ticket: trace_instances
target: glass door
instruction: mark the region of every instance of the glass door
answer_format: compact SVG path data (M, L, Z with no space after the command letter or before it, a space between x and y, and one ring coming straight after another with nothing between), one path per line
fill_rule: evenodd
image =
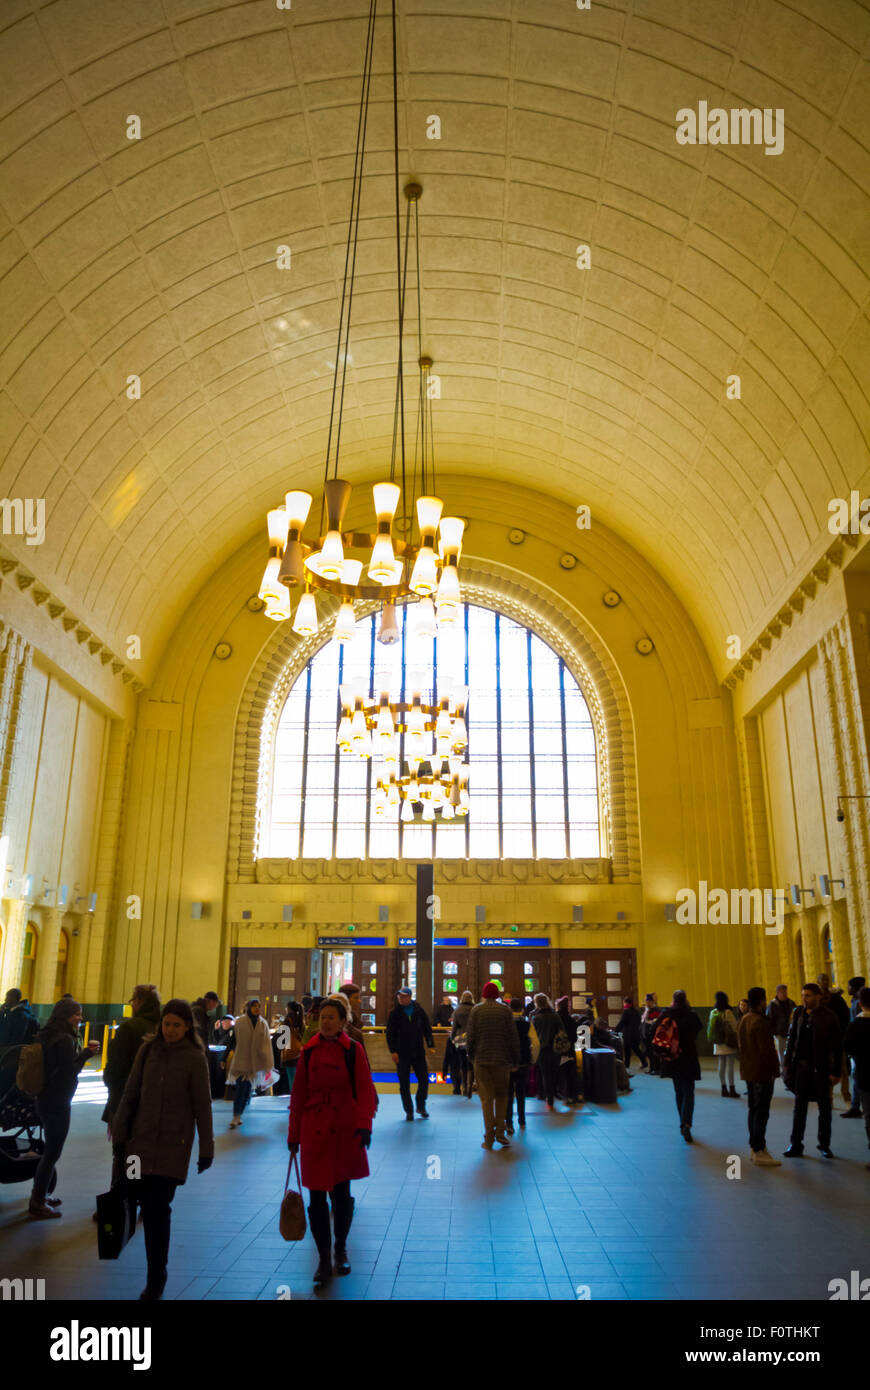
M353 980L353 950L332 950L327 953L326 970L326 995L341 991L345 980Z

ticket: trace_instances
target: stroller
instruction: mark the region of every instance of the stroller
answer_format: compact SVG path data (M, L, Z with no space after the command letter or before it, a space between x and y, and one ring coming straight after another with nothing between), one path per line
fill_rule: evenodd
M0 1185L32 1180L45 1147L34 1098L19 1090L14 1083L22 1046L13 1046L0 1050L0 1143ZM58 1177L54 1172L48 1192L53 1191Z

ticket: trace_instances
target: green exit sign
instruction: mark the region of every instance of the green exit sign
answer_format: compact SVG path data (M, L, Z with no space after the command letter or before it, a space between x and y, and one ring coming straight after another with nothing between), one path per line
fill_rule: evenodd
M348 924L346 930L352 934L356 930L356 926L352 924Z

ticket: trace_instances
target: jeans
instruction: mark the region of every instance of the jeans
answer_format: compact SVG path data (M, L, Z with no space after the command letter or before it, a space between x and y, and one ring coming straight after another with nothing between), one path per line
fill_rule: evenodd
M418 1112L425 1108L429 1085L427 1060L423 1052L413 1056L399 1056L397 1071L401 1098L406 1114L413 1115L413 1110L410 1083L410 1071L414 1071L417 1083L416 1106Z
M766 1130L774 1087L773 1080L766 1082L748 1082L748 1124L750 1148L755 1154L766 1149Z
M855 1108L863 1110L865 1121L867 1118L867 1110L866 1101L862 1102L862 1095L858 1083L856 1065L853 1060L852 1065L851 1100L851 1105Z
M791 1144L802 1145L805 1131L809 1103L815 1100L818 1105L818 1145L824 1148L830 1147L832 1119L832 1099L831 1088L824 1076L818 1082L814 1072L808 1067L800 1067L796 1070L794 1082L794 1093L795 1097L791 1138Z
M734 1089L735 1054L719 1054L717 1059L718 1063L718 1073L720 1085L727 1085ZM727 1084L726 1081L726 1071L727 1073Z
M486 1140L491 1141L497 1137L504 1135L507 1114L510 1068L508 1064L475 1063L475 1073L483 1114Z
M787 1035L776 1035L775 1040L780 1066L781 1074L784 1074L784 1062L787 1040Z
M236 1077L234 1085L233 1108L233 1117L240 1117L243 1113L249 1101L252 1089L252 1081L240 1077Z
M676 1105L680 1119L681 1127L691 1127L693 1117L695 1094L695 1079L678 1077L672 1077Z
M527 1080L530 1068L529 1064L521 1064L516 1071L510 1072L507 1108L507 1123L508 1127L513 1127L513 1117L514 1097L516 1097L517 1120L520 1125L525 1125L525 1104Z
M537 1093L540 1099L545 1099L548 1104L553 1105L555 1097L555 1090L559 1064L551 1047L541 1047L540 1049L537 1063L538 1075Z
M632 1051L636 1054L639 1062L644 1066L644 1058L641 1052L639 1038L622 1034L623 1044L623 1059L627 1070L630 1067Z
M288 1090L292 1095L293 1086L298 1063L298 1061L291 1062L293 1063L286 1064L284 1068L288 1083Z
M579 1095L579 1084L575 1054L572 1049L568 1061L559 1060L557 1077L560 1091L564 1087L566 1101L570 1103L576 1100Z
M178 1184L175 1179L159 1175L147 1175L129 1185L138 1202L142 1215L149 1282L161 1280L167 1267L171 1227L171 1204Z
M50 1187L56 1164L60 1157L70 1128L71 1110L70 1105L59 1111L42 1110L37 1100L37 1113L43 1128L45 1148L35 1173L31 1199L34 1205L43 1205Z

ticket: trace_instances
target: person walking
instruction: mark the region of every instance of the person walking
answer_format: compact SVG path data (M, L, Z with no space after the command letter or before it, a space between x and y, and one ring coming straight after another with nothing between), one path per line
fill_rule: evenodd
M766 993L762 987L753 987L748 992L749 1010L739 1022L737 1030L741 1078L747 1083L749 1138L752 1162L760 1166L781 1166L781 1162L769 1154L766 1145L766 1130L775 1080L780 1071L772 1023L765 1011Z
M361 1025L362 1021L361 1010L361 993L360 988L354 981L345 981L341 986L340 991L348 1000L350 1012L345 1029L349 1037L358 1042L365 1050L365 1043Z
M323 1000L322 996L312 996L310 1000L309 1006L307 1011L304 1015L305 1025L303 1032L303 1041L307 1042L319 1032L319 1013Z
M429 1082L426 1049L431 1053L434 1048L434 1040L428 1015L412 997L412 990L406 986L397 991L395 1006L388 1018L386 1028L387 1047L397 1068L401 1096L407 1122L415 1119L410 1087L410 1071L414 1071L417 1084L415 1103L417 1113L421 1119L429 1118L426 1106Z
M233 1113L229 1128L234 1130L243 1123L242 1118L258 1073L271 1073L273 1066L273 1056L271 1038L267 1023L260 1015L260 999L252 998L246 1004L245 1012L234 1021L235 1047L229 1075L229 1082L234 1086Z
M471 1098L473 1091L473 1068L468 1056L466 1031L468 1018L474 1005L474 997L470 990L464 990L453 1016L449 1041L453 1049L454 1058L458 1059L457 1075L453 1075L453 1093L457 1095L461 1091L467 1098Z
M482 990L482 1002L471 1009L467 1026L467 1050L474 1068L483 1115L485 1133L482 1147L491 1151L494 1141L507 1148L510 1144L506 1131L510 1071L519 1065L521 1058L519 1035L511 1009L500 1001L499 986L490 980Z
M863 1111L868 1144L870 1146L870 988L861 985L855 1001L859 1010L849 1023L844 1040L844 1049L852 1062L853 1081L857 1087L858 1102ZM870 1171L870 1161L866 1166Z
M308 1218L320 1259L313 1281L316 1289L330 1280L334 1272L343 1276L352 1270L345 1251L355 1203L350 1190L351 1182L369 1176L368 1154L377 1099L365 1049L347 1034L348 1009L343 994L324 999L320 1009L318 1033L303 1047L292 1095L288 1131L288 1148L292 1158L301 1153L301 1182L309 1191ZM335 1245L333 1265L328 1197L331 1201Z
M737 1036L737 1027L738 1021L730 1007L727 995L724 991L716 991L714 998L714 1006L709 1015L707 1031L707 1040L714 1043L714 1054L718 1060L718 1072L722 1097L739 1098L734 1082L735 1059L738 1053Z
M772 1025L781 1069L784 1061L788 1031L792 1014L796 1006L794 1001L789 997L787 985L781 984L776 987L775 996L767 1006L767 1016Z
M69 1131L72 1099L78 1083L79 1073L86 1063L99 1049L99 1044L93 1040L84 1049L78 1042L78 1028L82 1021L82 1006L72 998L64 997L55 1005L47 1022L32 1041L41 1045L43 1054L44 1084L35 1099L36 1112L43 1130L44 1150L36 1169L28 1210L30 1219L60 1218L61 1198L47 1198Z
M860 1088L858 1082L856 1066L853 1059L849 1109L841 1114L841 1118L860 1118L862 1114L862 1104ZM849 1012L850 1023L845 1031L857 1017L861 1016L860 992L865 985L865 977L855 976L847 982L850 997L852 1001ZM867 1117L866 1104L863 1113Z
M434 1024L439 1027L451 1027L454 1009L452 1000L450 996L444 995L441 1003L435 1011Z
M117 1110L138 1051L145 1037L158 1031L160 1024L161 1002L156 986L148 984L139 984L134 987L130 1000L131 1016L122 1020L108 1046L103 1077L108 1093L107 1100L101 1118L109 1127L110 1135L113 1116ZM112 1186L121 1178L120 1165L114 1160L112 1170Z
M680 1131L687 1143L693 1143L691 1130L694 1110L695 1083L702 1078L696 1040L703 1026L699 1017L690 1007L684 990L675 990L672 1005L660 1011L656 1032L660 1037L662 1030L672 1035L676 1032L676 1049L663 1050L662 1073L672 1079L680 1124Z
M547 995L539 992L534 997L536 1008L530 1019L539 1040L539 1048L537 1064L537 1097L545 1099L548 1110L554 1110L555 1095L560 1059L560 1055L555 1052L554 1044L557 1034L562 1030L562 1024Z
M803 1156L803 1143L809 1102L816 1101L818 1108L818 1148L824 1157L831 1158L832 1087L840 1080L843 1048L841 1031L834 1012L822 1003L822 990L818 983L807 983L802 990L802 1004L796 1007L793 1013L788 1037L783 1071L786 1087L795 1097L791 1140L783 1155L790 1158Z
M23 997L20 989L14 988L7 991L4 1003L0 1010L0 1048L28 1045L35 1037L39 1030L39 1023L27 999Z
M184 999L170 999L162 1008L158 1031L146 1037L138 1051L112 1123L113 1152L127 1174L135 1160L138 1175L128 1181L142 1212L147 1263L147 1281L139 1299L152 1302L161 1299L166 1282L171 1230L171 1205L178 1187L186 1182L195 1129L198 1135L198 1174L212 1166L214 1151L210 1085L204 1047L190 1004Z
M558 1072L557 1085L561 1091L564 1087L564 1093L561 1097L568 1104L573 1106L580 1103L579 1088L579 1081L576 1062L576 1047L578 1032L578 1024L570 1012L570 1001L568 996L562 996L555 1002L556 1013L569 1044L567 1052L560 1053L558 1057Z
M513 998L510 1004L514 1025L518 1034L520 1050L519 1064L510 1070L505 1133L510 1136L514 1134L513 1115L514 1100L516 1099L517 1119L520 1130L526 1129L525 1102L529 1074L538 1045L536 1033L529 1020L525 1016L522 998Z
M641 1018L641 1031L644 1050L648 1063L651 1075L661 1075L661 1063L657 1050L652 1047L652 1042L661 1013L656 993L649 993L645 995L644 1007Z
M303 1045L303 1015L301 1004L289 999L281 1027L284 1032L281 1059L288 1085L288 1093L292 1092L298 1061Z
M225 1014L226 1010L217 993L211 990L192 1002L191 1007L194 1019L194 1025L205 1048L217 1041L216 1027Z
M634 1004L631 995L623 998L623 1012L615 1030L622 1037L623 1051L623 1060L627 1071L630 1066L632 1051L637 1055L641 1070L645 1070L648 1064L641 1050L641 1013Z

